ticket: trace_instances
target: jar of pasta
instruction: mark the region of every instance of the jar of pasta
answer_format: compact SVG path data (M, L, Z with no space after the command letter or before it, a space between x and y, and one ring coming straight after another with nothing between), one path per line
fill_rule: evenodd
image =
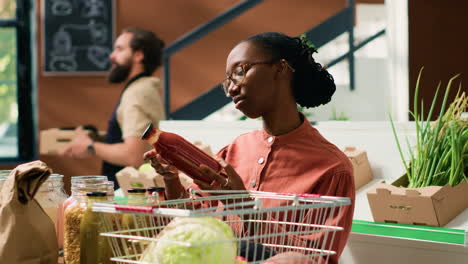
M112 199L114 192L114 182L109 181L99 182L87 181L89 182L72 182L72 202L65 208L64 215L64 259L67 264L80 264L80 225L87 207L87 193L94 192L103 192L107 194L105 199Z

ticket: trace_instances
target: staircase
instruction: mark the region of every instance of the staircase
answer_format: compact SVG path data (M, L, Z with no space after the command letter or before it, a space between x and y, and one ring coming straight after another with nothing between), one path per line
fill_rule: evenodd
M213 85L214 87L205 91L200 96L186 102L181 106L170 105L174 101L178 101L181 91L185 94L193 90L191 85L190 78L185 79L186 86L183 91L171 87L174 79L181 80L180 73L171 72L171 63L180 54L183 49L189 49L200 44L199 40L205 36L211 39L215 35L221 35L220 31L227 30L236 33L234 25L238 20L244 20L253 14L258 13L265 9L283 8L278 1L246 0L233 6L205 24L191 31L174 42L166 48L164 59L164 80L170 80L165 82L165 108L169 119L180 120L200 120L208 117L218 110L226 106L230 101L224 94L218 84ZM318 57L318 61L325 63L334 76L333 68L336 64L336 69L343 68L343 61L347 62L346 69L348 73L347 82L343 85L337 82L337 89L351 91L355 90L355 52L384 34L386 29L379 30L370 36L355 43L354 31L356 6L354 0L341 1L342 7L333 6L333 1L325 1L331 6L326 10L332 15L313 26L311 29L298 32L290 29L285 33L289 35L299 35L304 31L307 38L320 50L320 55L328 53L321 50L322 46L326 50L328 46L334 46L346 43L347 48L337 57L325 59ZM215 72L219 72L219 79L223 79L225 58L230 49L240 40L252 34L245 31L247 35L234 39L218 38L211 42L219 45L212 48L213 52L222 57L221 64ZM197 65L197 71L202 71L204 67L209 71L208 61L200 60ZM257 29L253 33L265 31L281 31L274 27L274 29L262 30ZM260 23L253 18L252 25ZM335 56L338 52L332 52Z

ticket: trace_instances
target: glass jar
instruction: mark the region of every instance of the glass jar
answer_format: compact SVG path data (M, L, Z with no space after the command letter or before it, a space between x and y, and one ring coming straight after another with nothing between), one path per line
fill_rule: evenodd
M164 201L165 199L165 188L163 187L152 187L145 189L147 190L147 194L148 202L154 204L152 203L157 203L160 201Z
M64 212L67 207L76 200L74 195L73 194L74 191L78 193L79 189L74 187L77 184L93 184L106 183L108 180L107 176L103 176L99 175L97 176L75 176L71 177L71 187L72 195L66 199L60 209L59 214L58 220L57 222L59 226L59 231L60 229L62 230L59 237L59 247L62 246L63 248L63 241L64 233L63 235L64 219ZM112 191L112 196L113 194L113 189Z
M108 181L96 183L95 181L91 180L91 182L72 182L72 202L65 208L64 215L64 259L67 264L80 264L80 228L81 222L87 207L87 193L92 192L104 192L107 194L106 199L112 199L114 192L114 182Z
M52 220L56 228L57 240L58 240L59 248L63 248L63 219L60 214L62 210L63 205L68 196L65 192L63 188L64 184L63 179L63 175L57 174L52 174L40 187L38 191L35 196L35 198L47 214Z
M145 203L146 201L146 189L140 188L132 188L127 190L128 196L128 204L136 205L140 204L141 205Z
M107 192L91 192L87 194L87 207L84 212L80 226L80 263L89 264L104 264L111 263L110 259L111 257L109 244L106 237L100 236L100 232L105 232L105 225L100 217L98 212L93 212L92 205L96 202L105 202L107 199Z
M148 216L136 214L130 214L124 213L121 217L122 229L128 231L128 235L139 236L143 236L143 229L150 227L150 217ZM146 189L140 188L127 189L128 196L127 205L146 205L147 202ZM127 247L127 251L128 251L130 255L138 254L142 253L144 249L144 245L141 244L140 241L132 241L130 246Z
M77 176L71 177L71 187L72 195L65 201L64 205L64 209L70 204L74 201L73 191L74 189L74 185L83 183L94 184L104 183L108 181L108 180L107 176L102 176L98 175L100 176Z
M131 189L127 189L128 197L127 201L128 205L143 205L146 201L146 189L135 188ZM123 214L122 217L122 226L125 230L138 228L142 228L142 226L135 222L136 218L139 218L139 216L132 214Z

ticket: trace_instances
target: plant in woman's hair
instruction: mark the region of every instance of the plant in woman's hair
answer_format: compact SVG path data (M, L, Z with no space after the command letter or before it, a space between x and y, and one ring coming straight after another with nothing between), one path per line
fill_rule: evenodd
M307 39L306 34L301 34L299 37L300 40L302 45L307 48L310 49L312 54L314 53L318 53L318 51L316 47L311 41Z

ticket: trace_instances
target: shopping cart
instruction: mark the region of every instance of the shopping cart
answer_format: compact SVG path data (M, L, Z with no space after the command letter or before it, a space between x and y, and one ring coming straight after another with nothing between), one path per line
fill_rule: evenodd
M144 253L157 243L177 243L188 248L192 247L207 246L207 243L217 244L224 243L237 243L237 256L241 256L246 260L235 263L263 263L268 259L273 257L277 261L268 263L328 263L329 257L337 253L331 250L336 233L344 229L336 224L336 218L341 212L344 207L350 205L350 198L332 197L309 194L297 194L248 191L203 191L191 190L190 198L164 201L157 201L157 199L135 202L128 201L129 204L103 203L95 203L92 211L99 212L104 223L105 231L102 236L108 237L112 250L112 261L120 263L149 263L141 260ZM231 227L235 235L234 239L230 240L190 243L162 240L158 238L158 234L176 217L214 217L222 220Z

